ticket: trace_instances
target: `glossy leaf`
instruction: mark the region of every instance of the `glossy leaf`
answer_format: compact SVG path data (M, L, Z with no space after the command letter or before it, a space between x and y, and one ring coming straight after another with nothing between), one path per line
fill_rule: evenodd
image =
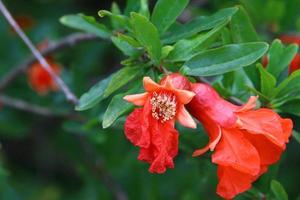
M161 56L161 48L162 48L158 32L156 28L147 18L142 15L136 13L132 13L131 16L131 21L137 38L140 43L145 47L151 58L157 64L158 64Z
M78 14L76 15L67 15L60 18L60 22L66 26L80 30L87 32L92 33L102 38L104 38L108 39L111 35L112 34L110 30L104 25L97 22L94 17L82 15L83 14Z
M110 95L117 90L126 84L131 80L133 79L141 72L142 68L141 66L127 66L129 67L125 67L119 70L118 72L114 73L103 95L104 98L108 97Z
M275 180L272 180L271 183L271 189L273 193L275 196L276 200L288 200L288 196L285 190L281 184L281 183Z
M158 0L154 8L151 18L152 23L155 25L160 33L164 33L176 20L183 10L187 5L189 1L190 0Z
M109 104L107 109L103 117L103 119L102 124L103 128L107 128L111 126L118 118L133 108L135 106L132 104L127 102L122 98L127 94L119 94L115 96L114 96Z
M197 54L202 50L203 50L208 46L215 41L220 34L222 29L228 22L226 22L218 25L214 28L206 33L200 34L194 38L192 39L187 39L179 40L174 46L174 50L172 51L171 52L167 58L167 60L174 61L172 62L181 61L186 61L190 59Z
M272 94L273 99L275 97L287 96L286 95L288 94L296 91L300 91L300 70L293 72L289 77L279 84L277 88L276 88Z
M204 51L200 53L185 63L183 68L183 72L188 75L199 76L210 76L214 75L223 74L230 71L233 71L252 64L262 56L264 55L268 48L268 44L261 42L252 42L254 43L234 44L230 45L226 45L222 47Z
M80 97L78 105L74 108L78 111L81 111L89 109L93 107L103 99L103 95L106 88L110 82L110 81L112 78L112 76L110 76L102 80L92 87L91 87L89 91L84 94Z
M120 9L117 3L113 2L111 6L111 13L115 15L120 15L121 13ZM113 28L116 29L121 29L122 27L122 26L117 19L112 17L113 18L110 18L111 23Z
M247 13L243 7L242 6L238 6L238 10L233 16L230 23L231 32L232 32L233 41L238 43L251 42L255 42L259 41L259 39L254 27L252 24L250 19Z
M141 52L130 44L129 45L128 41L123 39L124 38L118 37L113 37L115 36L111 37L112 42L113 42L118 49L122 51L125 55L135 57L137 57Z
M145 16L145 17L149 19L150 15L149 7L148 2L148 0L140 0L140 8L139 12L140 14Z
M278 77L282 71L287 68L294 57L298 50L298 46L293 44L286 47L283 46L280 40L274 40L271 46L270 45L269 57L269 61L267 67L268 71L274 75L276 77Z
M293 134L292 132L293 136L298 143L300 143L300 133L294 130L293 129Z
M127 29L129 31L133 30L132 29L130 24L129 19L127 16L122 15L110 12L106 10L100 10L98 13L99 16L102 17L108 16L109 17L114 21L114 24L117 24L118 27L121 27Z
M182 25L178 27L173 31L169 34L166 34L163 38L163 43L169 44L178 41L178 40L190 37L202 31L206 31L211 29L218 25L219 24L226 21L230 19L238 9L236 8L227 8L221 10L210 16L202 16L197 18L186 24Z
M268 96L273 92L276 85L276 81L275 77L271 74L260 64L258 64L258 68L260 73L261 84L261 92L266 96Z

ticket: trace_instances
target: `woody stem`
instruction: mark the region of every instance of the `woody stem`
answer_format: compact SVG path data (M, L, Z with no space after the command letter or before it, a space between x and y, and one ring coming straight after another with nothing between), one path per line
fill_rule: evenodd
M78 100L75 95L71 92L69 88L63 81L59 76L57 76L50 66L49 64L41 54L39 51L33 44L13 18L12 16L1 0L0 1L0 10L1 12L12 27L19 36L31 51L33 55L34 55L41 65L50 75L64 93L67 99L67 100L76 105L78 102Z

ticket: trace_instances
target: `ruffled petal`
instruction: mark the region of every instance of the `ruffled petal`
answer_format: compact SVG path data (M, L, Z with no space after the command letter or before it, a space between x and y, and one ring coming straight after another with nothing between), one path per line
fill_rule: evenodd
M188 112L182 104L179 108L178 108L176 117L180 124L186 127L195 129L197 127L196 123L193 119L192 117Z
M150 77L144 77L143 80L144 89L148 92L153 92L159 90L162 86L153 81Z
M245 135L258 152L259 153L260 161L261 165L270 165L275 163L279 160L281 155L283 151L283 149L282 149L275 144L269 140L263 135L251 134L245 134Z
M251 184L254 177L246 173L241 172L231 167L220 166L219 165L217 175L218 173L219 182L217 188L217 194L224 198L225 199L233 199L236 195L245 191L251 188Z
M148 97L148 92L147 92L140 94L128 95L124 96L123 99L131 103L132 103L137 106L143 106L145 103Z
M175 89L174 92L176 96L180 103L185 105L186 104L190 102L192 100L195 95L195 93L187 90Z
M208 119L210 118L206 118L202 120L201 121L205 129L208 134L209 138L209 143L204 147L200 149L195 150L192 156L194 157L199 156L205 153L205 152L209 150L212 151L214 150L216 145L217 145L221 138L221 130L220 126L219 126Z
M212 156L212 162L220 165L232 167L242 172L248 173L254 175L258 174L260 167L260 159L257 151L254 147L244 136L242 132L237 129L232 129L228 130L226 129L222 129L222 135L221 139L216 147L213 155Z
M142 147L146 147L149 146L150 142L150 138L149 133L145 132L145 130L143 134L142 126L143 126L142 122L143 116L143 109L141 108L137 108L139 109L135 109L127 118L125 122L124 131L125 129L125 135L128 140L133 144L136 146Z
M291 134L292 130L292 122L291 120L283 119L276 113L273 111L269 109L262 108L254 111L249 111L245 112L237 113L239 120L239 126L240 128L249 132L253 134L262 134L275 144L284 149L285 148L285 144L288 140L288 138Z
M248 101L247 103L242 106L237 110L234 112L242 112L254 109L256 106L256 102L258 98L258 96L251 96Z
M161 123L157 122L157 126L153 126L151 132L152 130L152 144L155 150L153 152L154 157L153 161L150 166L149 171L152 173L164 173L166 170L166 168L173 168L174 166L173 158L178 154L178 139L179 135L177 131L174 127L174 121L171 121L171 120L164 123Z

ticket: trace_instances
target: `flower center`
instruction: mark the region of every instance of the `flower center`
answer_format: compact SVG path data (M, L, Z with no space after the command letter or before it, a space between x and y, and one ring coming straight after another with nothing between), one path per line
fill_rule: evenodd
M150 102L152 106L152 115L155 119L159 120L163 123L169 120L173 119L176 114L176 110L177 106L176 97L174 94L164 93L162 92L158 93L154 92L152 97L150 100Z

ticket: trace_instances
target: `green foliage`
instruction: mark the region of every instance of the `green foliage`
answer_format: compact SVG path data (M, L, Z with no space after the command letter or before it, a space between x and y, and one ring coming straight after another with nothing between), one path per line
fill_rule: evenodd
M89 91L84 94L80 97L79 102L75 109L78 111L81 111L89 109L93 107L98 103L104 98L104 93L111 80L113 76L112 75L102 80L92 87L91 87Z
M287 67L294 57L298 50L298 46L294 44L284 47L281 42L280 40L274 40L270 48L269 55L269 62L267 66L268 70L276 77L278 77Z
M262 56L267 51L268 47L267 43L259 42L250 43L238 44L227 45L214 49L203 51L185 63L183 69L184 73L188 75L199 76L209 76L221 74L239 69L239 68L247 66L252 64Z
M210 16L205 16L199 17L186 24L182 25L175 29L172 33L166 34L163 38L163 43L168 44L173 43L181 39L188 38L202 31L206 31L211 29L220 24L221 23L228 21L238 9L236 8L228 8L221 10Z
M161 48L162 48L158 32L155 26L145 17L141 15L136 13L132 13L131 16L131 20L137 40L144 46L149 54L150 58L157 64L159 63L161 55Z
M227 23L228 22L226 22L215 26L213 29L205 33L200 34L191 39L184 39L180 40L174 44L174 48L170 53L167 58L167 60L174 62L181 61L186 61L190 59L197 54L208 47L209 46L215 41L220 34L222 30Z
M108 39L111 35L111 31L104 25L97 22L94 17L88 16L86 16L82 14L78 14L76 15L67 15L60 18L60 22L65 25L69 27L85 31L91 33L92 33L102 38Z
M79 45L71 44L72 49L54 53L49 56L63 67L61 77L76 95L81 95L76 111L85 111L75 113L59 90L40 97L29 87L26 78L21 76L1 93L48 108L56 115L52 117L43 117L13 109L1 102L0 123L1 150L0 157L0 199L44 200L114 199L114 180L124 190L129 199L196 199L208 197L212 199L218 199L215 190L218 181L216 167L206 154L198 159L180 155L175 159L176 167L162 175L154 175L147 173L147 165L136 161L137 153L125 138L123 128L126 116L136 107L122 99L127 95L145 92L142 86L142 77L149 76L157 82L164 75L164 71L176 72L181 71L191 80L195 81L195 76L205 76L224 98L230 99L235 98L244 102L253 94L258 94L261 106L271 108L294 121L293 139L287 146L287 153L261 177L253 184L252 189L240 195L235 199L278 199L282 200L299 198L298 184L299 176L299 149L300 136L298 132L300 118L300 74L299 70L289 75L289 66L299 47L294 44L284 44L273 37L295 32L300 20L299 12L300 2L296 0L241 0L225 1L213 0L201 2L201 6L195 6L194 2L186 0L161 0L155 1L141 0L85 2L77 0L47 1L29 0L25 2L6 1L15 16L20 12L40 18L33 20L33 28L24 31L37 44L47 38L51 44L70 33L70 29L62 28L61 24L71 28L98 36L99 40ZM0 72L2 77L16 64L28 55L28 50L20 43L16 34L10 30L4 20L0 19L1 53ZM180 151L190 156L193 150L207 144L208 136L199 123L197 130L188 129L175 125L180 133ZM260 65L262 56L268 57L268 66ZM95 17L82 14L64 15L68 13L77 13L79 9ZM63 15L60 19L61 25L56 20ZM267 43L271 44L269 51Z
M288 200L288 196L285 190L281 184L279 184L281 183L275 180L272 180L271 185L271 189L274 195L276 200Z
M162 34L172 25L183 10L187 5L189 1L190 0L158 0L154 8L151 18L152 23L157 27L158 31Z

